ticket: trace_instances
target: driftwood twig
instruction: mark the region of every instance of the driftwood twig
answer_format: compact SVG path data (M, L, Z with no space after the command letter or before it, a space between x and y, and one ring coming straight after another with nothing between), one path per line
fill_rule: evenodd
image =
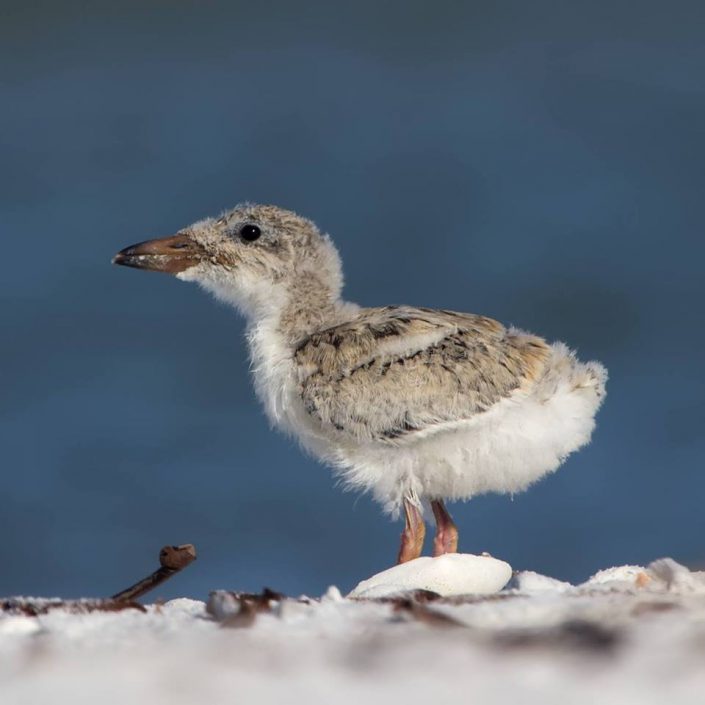
M161 549L159 556L160 568L128 588L112 596L112 600L119 602L130 602L152 590L183 569L196 559L196 549L191 543L178 546L166 546Z

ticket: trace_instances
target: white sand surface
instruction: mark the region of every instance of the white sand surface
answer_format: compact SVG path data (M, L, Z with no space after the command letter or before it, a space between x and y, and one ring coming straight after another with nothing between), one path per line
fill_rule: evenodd
M7 705L99 703L103 705L259 703L333 703L337 705L381 703L468 703L644 705L705 702L705 577L665 558L646 567L628 566L608 569L577 587L534 573L518 573L501 593L460 595L462 574L450 597L435 599L427 593L407 592L401 597L372 600L345 598L333 587L320 598L250 597L222 591L211 594L208 603L184 599L116 612L72 613L61 607L36 616L22 615L22 600L0 612L0 704ZM408 574L400 587L416 587Z

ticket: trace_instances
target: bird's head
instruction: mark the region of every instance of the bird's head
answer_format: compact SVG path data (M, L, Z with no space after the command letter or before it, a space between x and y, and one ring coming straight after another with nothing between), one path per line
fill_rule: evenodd
M176 275L179 279L196 282L221 299L237 306L248 314L264 307L275 305L295 287L314 283L334 297L338 298L342 285L341 265L337 252L328 235L322 235L314 223L292 212L274 206L242 204L216 218L208 218L192 224L172 236L143 242L121 250L113 259L114 264Z

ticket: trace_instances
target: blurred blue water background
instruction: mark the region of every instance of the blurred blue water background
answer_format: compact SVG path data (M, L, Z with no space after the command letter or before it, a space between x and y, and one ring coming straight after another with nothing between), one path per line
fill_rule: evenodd
M483 313L568 343L610 369L609 393L593 443L554 475L516 498L487 496L453 507L465 550L487 550L521 567L576 581L611 564L642 563L665 554L692 565L705 561L704 356L705 14L702 3L577 2L200 3L171 1L142 3L0 2L0 220L3 272L0 282L0 444L2 464L0 594L99 595L112 593L155 567L157 549L164 543L194 542L200 560L158 594L198 596L220 587L318 593L334 582L344 588L391 563L400 531L372 503L337 490L327 471L269 428L251 390L241 319L190 286L167 277L110 267L112 253L139 240L171 234L185 224L245 200L277 203L311 217L336 238L346 265L348 297L366 305L407 303Z

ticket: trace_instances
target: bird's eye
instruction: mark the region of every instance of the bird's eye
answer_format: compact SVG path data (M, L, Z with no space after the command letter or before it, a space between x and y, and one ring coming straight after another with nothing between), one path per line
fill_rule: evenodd
M240 230L240 234L243 239L247 241L255 241L261 236L261 232L260 228L255 225L249 224L243 226Z

